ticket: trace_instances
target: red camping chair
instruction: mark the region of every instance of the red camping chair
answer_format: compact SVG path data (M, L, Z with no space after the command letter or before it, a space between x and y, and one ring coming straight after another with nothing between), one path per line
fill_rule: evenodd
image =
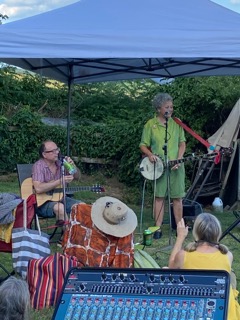
M33 194L28 197L27 202L27 228L31 228L31 225L34 218L35 212L36 198L34 194ZM23 227L23 202L21 202L17 207L15 210L15 220L13 225L12 228L16 228ZM8 243L2 240L2 237L0 240L0 252L12 253L12 241L8 242ZM3 272L4 276L2 276L2 272L0 274L0 283L5 280L10 276L14 274L14 271L8 271L0 262L0 268ZM10 224L8 227L10 228Z

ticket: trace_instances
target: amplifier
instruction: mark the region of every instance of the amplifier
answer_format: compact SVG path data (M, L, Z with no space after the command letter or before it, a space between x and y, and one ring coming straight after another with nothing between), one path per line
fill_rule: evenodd
M66 276L62 291L53 315L52 320L128 320L223 320L227 319L227 314L230 280L230 276L226 271L204 270L148 269L85 268L81 269L77 268L71 268Z
M197 202L189 200L184 199L183 202L183 217L185 221L185 224L189 226L191 228L198 214L202 213L203 211L201 204L200 204ZM172 229L176 230L176 224L173 212L173 207L171 203L171 221Z

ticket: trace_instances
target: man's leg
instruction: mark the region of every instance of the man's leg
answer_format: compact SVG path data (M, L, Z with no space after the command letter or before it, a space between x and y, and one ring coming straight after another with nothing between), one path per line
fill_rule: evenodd
M183 215L183 209L182 198L176 198L172 199L173 201L173 210L176 224L176 226L178 222L182 219Z
M68 220L68 218L66 214L66 218L64 212L64 207L63 203L59 202L58 202L56 203L55 204L53 208L53 212L54 212L56 216L56 220Z
M66 197L66 211L68 215L71 213L72 206L76 204L83 203L83 202L74 198L68 197Z
M161 227L163 221L164 211L164 198L156 197L155 200L154 216L155 220L155 225Z

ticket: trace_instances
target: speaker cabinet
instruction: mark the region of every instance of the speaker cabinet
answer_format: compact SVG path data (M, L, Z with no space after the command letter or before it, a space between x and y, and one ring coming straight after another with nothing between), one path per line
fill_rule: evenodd
M184 201L183 199L183 217L186 225L188 225L191 229L198 214L202 213L203 212L201 204L200 204L197 202L185 199ZM173 206L171 202L171 219L172 229L176 230L176 224L173 212Z

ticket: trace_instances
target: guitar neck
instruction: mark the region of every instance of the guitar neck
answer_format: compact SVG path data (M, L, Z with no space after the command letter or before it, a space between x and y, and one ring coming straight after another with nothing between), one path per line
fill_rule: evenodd
M94 187L88 186L77 186L75 187L66 187L65 190L67 192L71 192L86 191L93 191ZM57 188L53 190L53 193L59 193L63 192L63 188Z

